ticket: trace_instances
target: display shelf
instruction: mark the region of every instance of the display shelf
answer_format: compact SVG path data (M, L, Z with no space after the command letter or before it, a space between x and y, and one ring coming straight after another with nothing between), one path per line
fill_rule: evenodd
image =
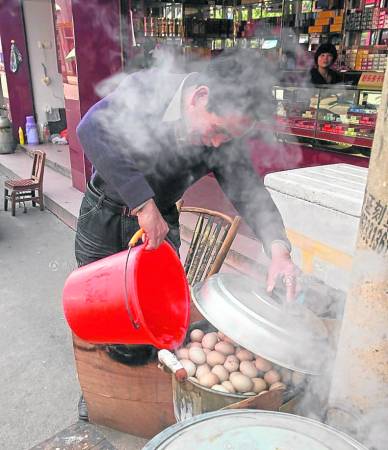
M283 134L290 134L303 137L311 138L315 138L315 129L310 129L297 127L289 126L288 127L284 126L276 126L275 128L275 132Z
M349 123L337 121L322 120L318 120L318 123L326 123L333 124L350 127L361 127L374 130L375 128L375 124L371 125L373 124L355 123Z
M348 136L340 134L335 133L325 132L317 130L314 138L328 141L335 142L350 144L357 146L371 148L373 142L373 138L368 138L352 136Z
M361 89L345 86L331 86L308 89L289 86L275 86L274 93L277 103L276 131L284 135L294 135L315 140L348 144L355 147L371 148L374 134L376 118L376 111L381 100L381 96L374 91L367 89ZM298 97L304 101L297 102ZM364 107L365 101L369 107Z

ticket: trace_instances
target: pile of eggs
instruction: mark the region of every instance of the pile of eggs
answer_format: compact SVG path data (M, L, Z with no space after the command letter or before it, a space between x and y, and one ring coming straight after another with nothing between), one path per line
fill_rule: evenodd
M249 395L261 395L269 391L277 389L286 389L288 384L296 386L304 382L304 375L284 368L274 366L272 363L240 346L220 332L205 333L199 329L193 329L190 334L191 342L176 351L176 355L188 374L189 379L205 387L219 392Z

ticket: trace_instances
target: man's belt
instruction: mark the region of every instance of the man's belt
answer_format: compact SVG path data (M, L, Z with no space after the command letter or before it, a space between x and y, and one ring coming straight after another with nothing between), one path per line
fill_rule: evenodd
M93 197L95 201L105 206L115 213L123 215L130 215L130 208L124 204L115 201L106 196L103 190L103 183L96 183L94 179L89 182L87 186L88 194Z

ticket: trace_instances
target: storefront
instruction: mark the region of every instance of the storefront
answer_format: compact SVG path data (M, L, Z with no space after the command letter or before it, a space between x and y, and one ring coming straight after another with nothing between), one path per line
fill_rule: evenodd
M265 152L259 139L250 144L253 160L259 173L264 174L274 171L315 165L345 162L367 167L373 139L377 110L381 100L381 91L388 54L388 19L387 0L355 0L313 1L307 0L287 1L265 0L261 1L242 0L241 2L200 2L164 3L148 1L134 1L129 12L131 29L130 44L146 66L152 63L152 55L158 47L170 49L171 53L181 56L180 65L187 70L197 70L201 63L215 56L224 49L234 47L255 49L277 65L278 71L278 84L272 88L276 104L276 114L273 121L274 143L265 142ZM331 42L336 46L339 56L335 66L342 81L337 87L309 88L309 70L314 64L314 51L323 42ZM360 19L355 23L355 14Z
M0 23L10 107L15 134L19 126L24 126L26 115L34 114L39 124L52 114L59 116L67 128L73 185L82 191L92 169L84 155L75 133L76 127L84 114L99 99L95 89L99 82L116 73L149 67L160 48L167 49L175 58L174 71L198 70L203 64L226 48L237 47L254 49L277 65L278 71L273 90L276 112L269 124L275 139L265 144L258 139L249 144L255 166L260 174L300 167L341 162L366 166L373 139L377 108L381 98L381 88L388 55L388 15L387 0L283 0L241 1L225 0L219 4L214 1L166 2L121 0L77 2L69 0L23 0L0 8ZM319 44L329 41L336 45L339 55L337 66L345 83L333 88L308 88L302 82L313 63L313 53ZM24 61L14 74L8 69L11 40L15 38ZM41 14L50 16L44 21Z

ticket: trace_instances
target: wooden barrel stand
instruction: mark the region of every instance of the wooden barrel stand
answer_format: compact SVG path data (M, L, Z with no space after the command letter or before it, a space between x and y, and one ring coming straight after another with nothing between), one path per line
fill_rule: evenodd
M144 438L150 438L175 422L173 409L171 377L160 370L155 362L140 366L128 366L112 360L102 348L88 343L73 336L73 344L79 381L88 407L89 417L90 422L110 427L114 429Z

